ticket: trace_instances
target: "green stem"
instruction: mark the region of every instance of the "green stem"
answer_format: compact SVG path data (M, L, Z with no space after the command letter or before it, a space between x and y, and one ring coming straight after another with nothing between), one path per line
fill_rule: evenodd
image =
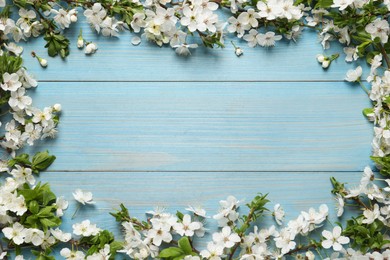
M364 91L365 91L368 96L370 95L370 92L369 91L359 79L358 83L359 81L359 84Z
M77 207L71 218L71 219L75 219L74 218L81 207L81 205L82 204L78 203Z
M249 213L246 220L243 225L244 226L249 227L250 222L251 223L253 216L254 212L255 214L255 210L256 209L252 208ZM237 249L241 242L239 242L234 245L234 247L230 250L230 254L228 260L232 260L235 253ZM245 233L246 230L247 229L243 230L238 234L241 239Z

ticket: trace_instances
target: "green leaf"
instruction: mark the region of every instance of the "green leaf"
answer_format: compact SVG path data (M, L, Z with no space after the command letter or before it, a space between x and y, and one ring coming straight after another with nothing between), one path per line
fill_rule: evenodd
M59 55L63 58L65 58L69 53L69 47L70 43L68 39L63 35L58 32L47 32L44 37L44 40L48 43L46 43L45 47L48 48L48 52L49 56L53 57L57 55Z
M390 176L390 156L388 155L384 157L376 157L372 156L370 157L377 165L380 170L380 173L385 176Z
M47 151L43 152L39 152L35 154L32 160L32 167L33 171L37 173L40 171L46 170L55 160L57 158L53 155L49 155L49 152Z
M159 255L159 258L168 259L174 258L178 257L183 256L185 255L184 251L180 248L174 247L169 247L171 248L167 248L161 251Z
M29 155L27 154L21 154L12 159L10 161L9 159L8 165L9 167L13 167L17 164L19 164L23 166L31 166L31 163L29 159Z
M333 0L319 0L315 6L315 8L326 8L330 7L333 3Z
M181 237L183 238L179 239L178 244L179 248L183 250L183 251L186 255L190 255L192 252L192 247L188 238L189 237Z

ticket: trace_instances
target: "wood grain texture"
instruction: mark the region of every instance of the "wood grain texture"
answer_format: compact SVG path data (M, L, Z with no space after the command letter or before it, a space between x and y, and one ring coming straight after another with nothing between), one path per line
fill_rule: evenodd
M50 169L54 171L360 171L369 161L372 125L361 115L362 109L370 105L363 91L357 87L342 83L232 83L42 83L34 94L35 104L48 105L58 102L62 104L63 108L58 138L52 141L40 143L34 148L37 150L48 149L59 158Z
M316 33L309 30L305 31L302 37L297 43L280 41L275 48L249 48L246 43L233 36L227 38L225 49L208 50L204 48L197 49L191 57L180 57L169 47L160 48L145 40L138 46L131 46L131 35L126 31L118 38L109 38L95 35L80 14L80 21L65 32L71 41L71 55L64 61L59 58L48 58L49 64L47 69L41 68L36 60L28 54L32 51L37 52L40 56L47 57L47 50L43 47L45 44L42 38L34 39L23 45L25 49L25 64L40 80L51 81L327 81L331 80L342 81L345 77L346 71L357 65L345 63L343 51L336 42L332 44L333 48L324 52L317 39ZM76 47L77 37L81 27L83 31L84 37L87 41L95 41L99 47L98 53L88 57ZM316 54L325 53L329 55L336 53L342 54L340 58L333 63L328 70L323 70L316 60ZM238 59L235 55L230 40L234 40L244 51L244 55Z

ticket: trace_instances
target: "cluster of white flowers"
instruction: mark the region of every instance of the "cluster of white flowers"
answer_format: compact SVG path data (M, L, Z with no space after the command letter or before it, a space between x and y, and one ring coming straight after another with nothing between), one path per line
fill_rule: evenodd
M2 231L5 237L10 240L17 245L21 245L24 243L42 247L44 249L53 245L58 242L68 242L71 238L71 233L65 233L59 229L49 229L46 233L39 229L33 228L26 228L18 222L14 222L10 227L3 228Z
M45 108L41 110L32 106L32 98L26 95L26 89L37 86L37 82L30 76L24 68L20 68L17 72L10 74L6 72L3 75L3 80L0 84L1 89L10 94L10 97L8 101L13 118L5 124L5 134L1 142L1 146L14 152L15 151L23 147L26 143L29 145L33 145L36 140L55 136L57 132L56 127L55 114L61 111L61 106L57 104L53 106Z
M68 260L96 260L109 259L111 256L111 249L109 244L105 244L103 248L101 248L98 252L88 255L86 255L83 251L79 250L73 250L66 248L61 249L60 254L63 257ZM73 234L78 237L89 237L98 235L102 230L88 220L85 220L80 223L73 224Z
M18 195L17 189L27 183L33 184L35 181L31 174L31 169L22 167L17 164L14 169L9 173L13 176L11 177L7 177L4 183L0 188L0 224L6 226L1 230L4 236L15 244L17 245L28 244L33 244L34 246L38 246L45 249L59 242L67 242L71 239L71 235L69 233L65 233L59 229L50 229L45 232L36 228L27 228L18 222L15 222L14 218L10 216L9 212L13 212L17 216L22 217L27 211L27 206L23 195ZM63 200L60 204L55 205L58 209L62 210L67 208L67 202Z
M328 216L328 209L326 205L321 205L318 212L312 208L307 212L302 212L300 216L295 220L290 221L287 226L279 231L273 226L260 230L256 225L250 234L240 234L235 231L238 226L240 201L231 195L225 200L220 200L221 209L213 218L219 223L220 230L212 234L212 240L207 244L207 248L203 250L199 253L202 259L211 259L216 260L223 259L233 247L241 247L240 259L258 259L279 258L291 251L297 246L294 240L298 235L306 236L308 233L321 226ZM125 239L125 248L120 251L127 254L134 259L144 259L158 256L160 248L163 242L170 244L176 235L190 238L195 237L203 237L205 233L204 222L207 217L204 209L191 207L186 209L194 214L184 214L181 218L161 210L151 212L152 216L148 221L151 226L146 226L137 220L128 221L121 223L124 229ZM275 217L278 216L277 221L280 221L285 214L280 205L276 205L275 210ZM269 246L272 241L274 247Z
M145 259L149 257L158 257L159 249L163 242L170 243L175 235L184 236L191 238L195 236L198 237L203 237L206 231L204 227L203 222L206 216L204 209L195 209L191 207L187 209L194 214L184 214L180 219L179 217L166 212L163 210L159 210L148 212L153 216L148 220L151 224L148 229L141 223L122 222L122 225L124 229L125 239L124 249L119 252L125 253L134 259ZM139 226L137 229L135 225ZM141 229L143 231L137 231Z

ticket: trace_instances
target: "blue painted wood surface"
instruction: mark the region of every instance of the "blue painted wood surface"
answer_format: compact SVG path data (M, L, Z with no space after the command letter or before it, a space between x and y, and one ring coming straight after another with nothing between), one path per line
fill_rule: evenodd
M359 87L343 82L346 70L355 66L344 62L342 57L333 64L328 71L322 70L315 59L316 54L323 53L314 33L307 30L297 44L283 42L273 49L249 48L242 42L237 43L246 51L241 58L236 57L230 44L223 50L205 50L200 48L189 58L178 57L170 48L159 48L145 41L139 46L131 46L129 33L117 38L95 37L83 20L81 24L86 39L96 41L100 49L94 56L87 57L75 47L79 27L75 26L67 32L73 43L70 56L65 60L49 58L48 69L42 69L28 53L34 51L46 58L42 39L36 39L25 44L26 67L42 82L33 95L37 107L61 102L63 106L59 136L55 140L38 144L36 150L49 149L58 159L48 172L42 175L41 180L50 182L58 195L63 195L72 201L64 221L68 231L72 223L89 218L100 226L113 229L118 234L119 228L108 214L122 202L138 217L155 206L167 206L170 210L182 209L189 204L203 204L212 216L217 210L219 200L230 194L249 200L258 192L270 193L271 204L280 203L285 207L288 219L294 218L301 211L326 202L334 213L329 177L334 176L345 182L357 183L364 167L369 161L372 127L361 114L362 109L370 106L367 96ZM74 220L69 219L75 208L71 192L77 188L93 191L97 206L83 208ZM343 51L336 47L326 52L330 54Z

